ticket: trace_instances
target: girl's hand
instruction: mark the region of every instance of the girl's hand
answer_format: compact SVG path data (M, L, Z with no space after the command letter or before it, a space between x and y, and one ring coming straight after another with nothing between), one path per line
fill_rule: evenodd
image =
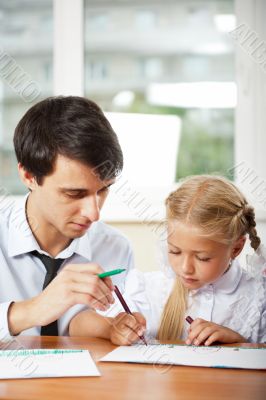
M138 341L140 336L145 332L146 326L146 321L144 317L139 313L133 313L133 315L122 312L117 315L113 320L111 329L110 334L110 338L111 342L117 345L130 345L133 343Z
M237 343L246 342L246 339L236 332L230 329L214 323L198 318L191 323L188 337L185 344L189 345L192 344L197 346L203 344L206 346L210 345L214 342L229 343Z

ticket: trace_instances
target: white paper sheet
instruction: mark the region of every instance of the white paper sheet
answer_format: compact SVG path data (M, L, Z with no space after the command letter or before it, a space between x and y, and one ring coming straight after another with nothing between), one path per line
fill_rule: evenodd
M99 361L120 362L159 364L176 365L199 366L205 367L228 368L259 369L266 369L266 348L235 348L215 346L202 346L198 347L194 346L176 345L150 345L146 346L137 344L132 346L121 346L109 353Z
M54 377L94 376L101 376L88 350L54 349L33 349L31 350L8 350L0 351L0 379L29 378Z

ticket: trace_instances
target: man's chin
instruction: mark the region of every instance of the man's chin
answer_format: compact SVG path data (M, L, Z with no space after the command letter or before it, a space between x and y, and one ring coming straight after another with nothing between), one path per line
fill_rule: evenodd
M77 234L79 233L72 233L68 235L64 235L67 237L68 237L68 238L73 240L74 239L79 238L85 235L86 232L81 233Z
M71 228L70 230L68 226L68 229L64 232L68 232L68 234L66 236L73 239L76 238L82 237L87 232L91 225L91 224L86 225L82 225L73 223L71 223Z

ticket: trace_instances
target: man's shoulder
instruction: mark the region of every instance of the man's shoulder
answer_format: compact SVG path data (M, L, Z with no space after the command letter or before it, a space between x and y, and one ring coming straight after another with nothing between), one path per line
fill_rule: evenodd
M16 199L7 197L5 198L1 198L0 196L0 222L1 228L6 227L7 227L12 223L19 223L20 219L21 211L25 209L25 197L20 197Z
M0 198L0 240L1 246L8 246L8 240L10 234L12 238L17 230L25 230L25 223L26 219L25 212L25 202L26 196L22 196L18 198L7 197L5 198Z
M1 205L0 207L0 249L1 253L5 253L6 250L8 246L9 228L10 224L11 212L11 208L1 208Z
M1 207L1 203L0 205L0 236L4 235L6 234L8 229L12 211L13 209L13 207Z

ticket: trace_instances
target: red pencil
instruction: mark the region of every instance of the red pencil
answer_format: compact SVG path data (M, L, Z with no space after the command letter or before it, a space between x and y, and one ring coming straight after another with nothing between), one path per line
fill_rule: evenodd
M191 324L194 320L189 316L188 316L185 318L188 323Z
M114 285L114 290L126 313L133 315L124 299L120 291L116 285ZM144 343L147 347L147 343L145 339L144 335L139 336L139 337Z

